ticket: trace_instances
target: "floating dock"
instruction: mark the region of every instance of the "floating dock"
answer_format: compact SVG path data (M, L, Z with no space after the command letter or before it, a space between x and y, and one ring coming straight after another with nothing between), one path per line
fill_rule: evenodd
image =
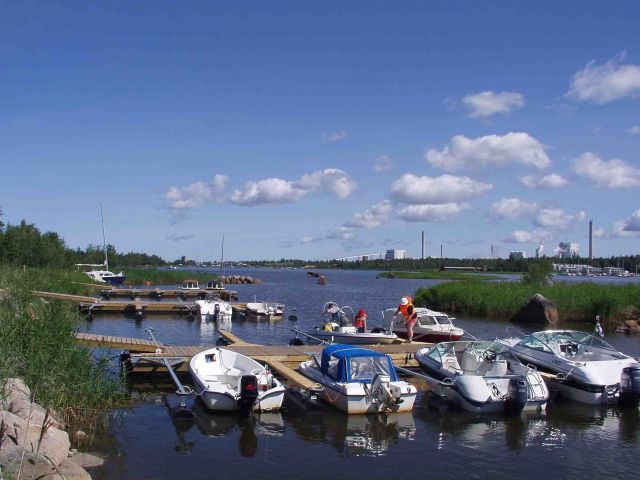
M139 298L149 298L159 301L164 298L195 299L203 299L211 297L219 298L225 301L230 301L238 298L237 291L225 289L152 289L126 288L103 288L100 292L100 296L108 300L112 298L128 298L132 299Z
M120 313L134 315L138 318L143 318L147 313L181 315L194 315L198 312L195 302L153 302L145 301L138 298L131 301L102 301L95 299L91 302L79 302L79 310L86 315L91 316L96 313Z
M79 343L94 347L127 350L131 357L133 374L166 374L167 370L160 360L165 358L170 360L176 372L186 372L189 360L198 353L216 345L189 346L167 345L151 340L82 333L77 333L76 338ZM324 347L323 345L304 345L300 346L280 345L262 345L247 343L226 330L219 330L220 335L232 344L223 347L267 364L292 386L310 389L315 383L298 373L297 369L300 363L309 359L311 354L320 352ZM411 344L374 345L365 347L390 355L395 365L407 368L417 367L414 355L417 349L431 344L415 342Z

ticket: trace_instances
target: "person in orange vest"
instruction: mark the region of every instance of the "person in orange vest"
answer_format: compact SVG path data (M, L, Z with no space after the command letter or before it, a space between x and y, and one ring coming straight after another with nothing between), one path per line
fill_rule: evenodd
M412 303L412 299L408 296L402 297L401 302L396 311L394 315L394 319L399 313L405 318L405 322L407 329L407 339L408 343L412 343L413 333L413 328L417 320L417 314Z
M354 326L357 328L358 332L363 333L366 331L366 322L367 316L366 312L362 309L360 309L357 313L355 318L354 321Z

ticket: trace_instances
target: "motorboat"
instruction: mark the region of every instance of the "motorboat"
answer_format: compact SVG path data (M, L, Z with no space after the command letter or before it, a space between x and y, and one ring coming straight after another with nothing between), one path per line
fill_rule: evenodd
M83 272L90 278L94 281L104 283L109 283L113 285L120 285L125 281L126 277L122 271L116 274L108 270L91 270Z
M246 304L245 311L247 315L257 321L266 320L270 321L273 320L278 320L282 319L285 307L284 304L268 302L250 302Z
M202 321L208 322L213 321L227 321L231 320L233 310L231 304L220 299L205 299L203 300L196 300L195 303Z
M256 361L244 355L222 348L212 348L196 354L189 362L189 371L196 388L196 392L210 411L240 411L245 413L253 411L272 411L281 409L284 396L285 388L268 369Z
M431 392L467 411L478 412L496 412L519 413L523 410L540 410L545 407L549 396L549 391L540 373L533 367L523 365L513 353L506 346L496 342L480 341L468 341L442 342L430 347L424 347L417 350L415 358L424 374Z
M349 414L404 412L412 410L417 392L416 386L399 379L390 356L376 351L350 345L329 345L319 353L313 354L309 360L301 363L299 370L301 374L318 383L323 387L318 394L322 400Z
M185 279L187 280L183 280L180 289L183 290L200 290L199 284L198 280L192 279Z
M434 343L446 341L456 341L463 337L465 333L463 329L457 327L452 323L455 319L444 313L421 307L414 307L417 314L417 320L413 328L413 341L420 341ZM395 315L396 309L388 309L383 312L383 326L387 331L395 333L398 337L407 338L407 329L405 323L405 319L401 314Z
M637 406L640 398L640 363L635 359L619 351L600 338L588 333L574 330L548 330L535 332L520 338L501 339L521 361L536 366L539 370L556 375L547 379L549 387L553 393L559 393L565 398L592 405L612 402L618 399Z
M335 302L327 302L323 308L324 322L320 325L315 327L314 330L306 334L295 329L296 335L299 333L314 341L319 342L358 345L390 344L398 341L398 336L394 333L388 332L384 327L377 327L361 333L353 324L353 309L348 306L338 307Z

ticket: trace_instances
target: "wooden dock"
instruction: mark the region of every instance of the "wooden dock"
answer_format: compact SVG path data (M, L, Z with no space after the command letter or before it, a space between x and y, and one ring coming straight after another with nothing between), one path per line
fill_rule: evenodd
M189 359L198 353L216 345L187 346L167 345L149 340L82 333L77 333L76 338L79 343L94 347L128 350L131 355L134 374L149 374L166 373L166 369L153 359L165 357L175 360L183 360L173 368L178 372L186 372ZM221 330L219 334L233 344L223 347L267 364L291 385L308 389L312 388L315 384L297 372L298 367L301 362L308 360L311 354L320 352L325 346L319 345L304 345L300 346L280 345L262 345L247 343L240 339L229 331ZM414 357L416 350L420 347L430 345L425 343L400 344L367 346L367 348L390 355L395 365L410 368L418 367Z
M103 301L95 299L93 302L83 302L79 303L79 310L83 313L90 316L96 313L120 313L132 315L141 318L148 313L182 315L195 315L197 311L195 302L154 302L144 301L137 298L130 301Z
M225 301L229 301L237 299L237 291L225 289L161 289L157 288L153 289L127 288L103 288L100 292L100 296L108 300L112 298L128 298L132 299L139 298L147 298L154 299L158 301L164 298L177 298L185 300L190 299L203 299L211 297L219 298Z

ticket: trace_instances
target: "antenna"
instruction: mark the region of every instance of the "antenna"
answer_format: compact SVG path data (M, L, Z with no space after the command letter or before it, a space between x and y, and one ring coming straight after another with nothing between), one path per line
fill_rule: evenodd
M103 249L105 258L104 263L107 271L108 269L109 271L108 258L106 243L106 237L105 233L104 220L102 203L100 202L99 201L101 216L102 231L103 237Z

